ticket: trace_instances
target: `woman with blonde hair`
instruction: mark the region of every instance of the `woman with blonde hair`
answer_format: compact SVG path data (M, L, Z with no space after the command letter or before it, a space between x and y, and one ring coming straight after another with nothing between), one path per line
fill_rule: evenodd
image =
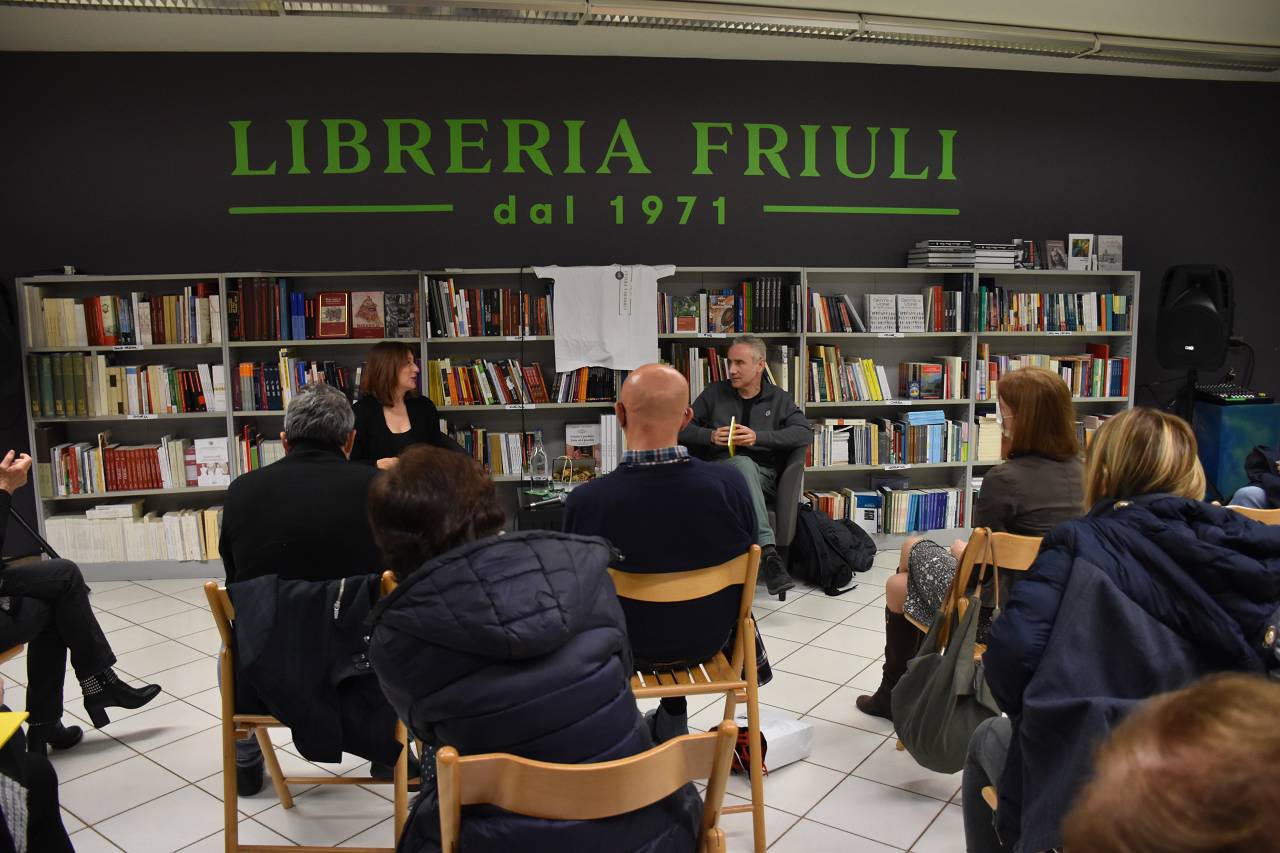
M972 526L1029 536L1042 536L1058 523L1080 515L1082 473L1070 389L1055 372L1033 367L1016 370L999 381L996 417L1001 429L1001 457L1007 461L987 471L973 511ZM902 546L899 571L886 582L886 645L882 681L876 693L856 698L857 709L870 715L891 719L890 696L952 583L965 542L957 539L949 548L920 537L910 539Z
M1037 560L1016 585L990 630L983 665L987 685L1007 716L982 723L971 740L963 785L968 851L1041 850L1062 846L1062 823L1066 811L1090 771L1093 750L1119 718L1150 696L1180 688L1203 675L1224 671L1263 672L1274 659L1265 649L1264 636L1280 604L1280 527L1268 527L1202 500L1205 483L1192 430L1183 420L1153 409L1132 409L1109 419L1096 434L1085 462L1084 491L1088 515L1058 526L1045 537ZM994 822L980 790L996 780L999 802Z

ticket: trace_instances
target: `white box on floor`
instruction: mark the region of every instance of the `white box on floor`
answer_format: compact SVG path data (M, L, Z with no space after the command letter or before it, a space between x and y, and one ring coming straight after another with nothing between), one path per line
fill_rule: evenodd
M768 771L773 771L806 758L812 753L814 733L812 723L795 719L785 712L762 706L760 710L761 730L765 743L764 765ZM748 723L745 708L739 708L735 714L735 722L742 732L746 731Z

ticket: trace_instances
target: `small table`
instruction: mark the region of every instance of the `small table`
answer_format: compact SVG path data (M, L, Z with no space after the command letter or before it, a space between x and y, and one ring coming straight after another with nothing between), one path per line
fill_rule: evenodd
M518 490L517 530L561 530L563 526L564 502L569 490L558 486L554 493L543 496L529 494L528 487L522 484Z

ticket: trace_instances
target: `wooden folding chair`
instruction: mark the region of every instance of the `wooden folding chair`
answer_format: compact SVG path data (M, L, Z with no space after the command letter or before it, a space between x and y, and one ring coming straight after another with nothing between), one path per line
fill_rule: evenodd
M749 772L752 795L750 805L725 807L724 813L752 812L755 853L765 851L765 825L755 629L751 611L761 553L759 546L753 545L749 551L721 565L682 572L658 573L638 573L609 569L620 598L656 603L672 603L705 597L733 585L743 585L731 661L721 652L705 663L684 669L637 671L630 682L637 699L725 693L724 721L733 721L737 702L746 701L748 723Z
M278 845L241 845L238 836L238 792L236 783L235 740L256 736L268 772L281 804L286 810L294 807L289 785L350 785L391 784L395 786L393 840L397 845L407 816L408 771L407 734L404 724L397 721L395 737L402 747L390 782L366 776L284 776L268 732L268 728L284 726L275 716L235 713L235 670L233 652L234 609L225 588L210 580L204 587L222 643L219 655L221 703L224 804L224 837L226 853L266 853L270 851L291 851L295 853L321 853L334 847ZM347 853L394 853L395 845L387 847L341 847Z
M21 643L0 652L0 663L3 663L14 658L25 650L25 645Z
M551 820L596 820L631 812L658 801L695 779L708 778L698 848L699 853L726 853L725 834L718 824L730 765L739 730L732 721L725 721L713 732L677 737L636 756L595 764L554 764L526 759L507 754L489 754L461 757L453 747L442 747L437 754L438 791L443 853L458 853L462 805L491 804L513 813Z
M1280 509L1263 509L1232 505L1226 506L1226 508L1252 519L1268 525L1280 525Z

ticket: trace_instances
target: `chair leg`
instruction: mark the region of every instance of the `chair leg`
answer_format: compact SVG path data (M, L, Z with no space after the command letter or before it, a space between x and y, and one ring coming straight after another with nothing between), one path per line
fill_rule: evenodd
M279 800L284 809L290 809L294 807L294 802L282 771L267 729L263 727L256 727L254 731L262 753L266 768L271 778Z
M394 787L394 805L393 838L397 847L407 819L408 807L408 739L407 730L403 722L397 720L395 731L395 738L401 746L401 751L395 765L393 777ZM424 760L420 755L420 760Z
M757 664L754 641L754 627L745 634L744 650L745 654L745 665L744 674L747 685L747 697L749 765L752 799L753 836L755 853L765 853L766 839L763 787L763 762L758 693ZM748 626L753 625L752 620L747 619Z
M238 839L238 792L236 782L236 769L235 728L232 719L224 715L222 723L222 738L224 825L224 845L225 853L237 853L239 848Z

